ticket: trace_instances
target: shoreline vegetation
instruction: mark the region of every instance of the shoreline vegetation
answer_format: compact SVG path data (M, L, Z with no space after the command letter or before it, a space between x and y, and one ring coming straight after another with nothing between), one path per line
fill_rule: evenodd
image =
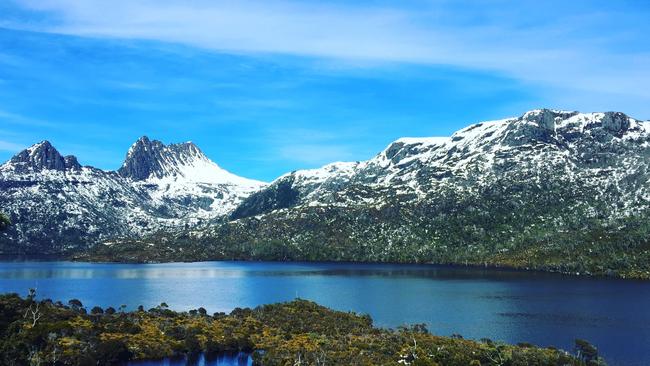
M328 260L294 259L283 259L264 257L224 256L196 257L192 255L168 255L176 252L168 249L168 253L162 253L158 255L151 255L147 252L136 250L131 243L130 248L117 253L105 248L95 248L83 253L75 252L68 254L46 255L18 254L0 254L0 260L31 261L68 261L86 263L143 264L214 262L224 261L249 262L338 263L373 264L420 265L443 266L453 268L467 268L497 270L506 270L564 275L591 278L603 278L646 281L650 279L650 272L633 270L623 271L589 272L591 271L578 272L555 266L534 266L504 262L488 263L467 262L463 263L447 262L441 263L437 262L415 261L411 262L389 261Z
M505 259L487 262L468 261L460 262L447 261L443 262L391 260L381 261L369 261L349 259L304 258L299 256L288 256L280 257L272 255L264 255L241 253L222 253L218 251L194 250L194 246L183 246L169 245L162 241L163 244L144 240L138 241L119 242L118 244L100 244L82 253L76 252L61 256L58 258L79 262L149 264L158 263L189 262L232 261L254 262L258 261L279 262L311 262L385 264L437 265L464 268L502 269L554 273L575 276L601 278L609 278L635 280L650 280L650 272L632 268L628 270L615 271L611 270L595 271L587 270L577 271L561 264L544 264L520 263L515 260Z
M230 258L200 259L182 258L184 259L171 260L140 258L114 258L102 256L85 254L63 255L48 255L44 256L0 254L0 261L4 260L29 261L33 260L46 262L49 261L68 261L84 263L129 264L153 264L176 263L218 262L222 261L245 262L275 262L280 263L284 262L295 263L337 263L403 265L423 265L440 266L452 268L482 269L491 270L505 270L527 272L536 272L542 274L554 274L590 278L633 280L645 281L650 280L650 276L643 273L635 275L604 273L578 272L566 271L560 269L531 267L525 266L514 266L506 264L450 263L406 262L383 262L357 261L307 260L248 259Z
M458 335L444 337L431 334L423 323L390 330L374 327L370 316L332 310L309 301L298 299L288 302L260 306L253 309L236 308L230 314L220 313L210 314L203 308L182 312L171 311L165 303L147 310L140 306L136 310L127 311L125 306L87 309L79 300L73 299L65 302L37 299L35 291L31 290L27 297L11 294L0 294L0 365L113 365L132 360L154 360L178 356L209 355L244 352L252 355L254 365L357 365L472 366L500 365L521 366L525 365L552 366L602 366L606 364L595 347L583 340L576 340L574 351L570 353L551 347L542 348L527 344L511 345L486 339L478 341L464 339Z

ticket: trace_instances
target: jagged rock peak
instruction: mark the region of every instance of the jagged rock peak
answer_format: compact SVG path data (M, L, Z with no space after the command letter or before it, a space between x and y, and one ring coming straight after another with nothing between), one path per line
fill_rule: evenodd
M75 170L81 169L81 165L78 163L77 158L71 155L63 157L53 145L49 141L44 140L16 154L6 165L10 167L17 172L22 173L33 171L54 170L58 171Z
M142 136L130 147L125 160L118 172L121 176L137 180L145 180L153 177L160 178L168 174L171 168L173 171L174 166L189 158L191 154L203 156L199 149L192 144L171 144L168 146L157 140L151 140L146 136Z
M151 179L160 179L167 178L188 180L196 182L220 184L232 184L253 187L257 187L264 183L240 177L226 171L213 162L192 142L187 142L167 145L157 140L150 140L147 136L143 136L134 143L129 150L125 160L118 172L121 176L136 181L143 181Z

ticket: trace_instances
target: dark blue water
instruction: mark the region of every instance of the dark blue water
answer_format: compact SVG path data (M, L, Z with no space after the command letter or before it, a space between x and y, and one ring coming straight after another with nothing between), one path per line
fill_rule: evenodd
M489 338L513 343L527 342L542 346L556 346L571 351L574 338L584 338L597 345L611 365L650 365L650 282L585 278L530 272L443 267L439 266L307 263L214 262L155 264L97 264L62 262L0 262L0 292L18 292L25 295L29 287L36 287L40 296L65 301L72 298L79 298L86 307L127 305L131 310L142 304L147 308L166 302L174 310L187 310L203 306L210 312L229 311L236 307L253 307L261 304L292 300L297 297L313 300L331 308L370 314L379 326L395 327L402 324L427 323L432 332L442 335L460 334L472 339Z

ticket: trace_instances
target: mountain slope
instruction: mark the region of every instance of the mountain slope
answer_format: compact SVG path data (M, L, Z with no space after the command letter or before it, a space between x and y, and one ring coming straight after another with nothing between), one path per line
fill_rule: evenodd
M240 177L224 170L205 156L201 150L191 142L166 145L157 140L150 141L145 135L132 145L122 166L118 171L119 175L131 182L133 186L147 193L150 197L153 204L178 213L177 216L200 218L212 218L230 213L244 197L263 187L264 183Z
M233 210L240 200L264 183L244 179L227 172L212 162L192 143L167 145L143 137L132 146L122 167L118 172L105 171L91 167L82 167L74 156L63 157L49 142L43 141L19 153L0 167L0 208L10 215L14 224L7 232L0 235L0 253L29 253L52 254L81 249L100 241L123 237L138 237L156 232L201 225L219 218Z
M521 117L475 124L459 131L448 138L405 138L395 141L371 160L359 163L339 163L308 171L297 171L281 177L264 190L248 198L232 213L235 219L267 212L267 208L255 203L280 188L293 192L299 197L293 205L351 204L379 205L395 196L400 196L401 201L417 201L436 196L438 190L450 186L457 190L476 190L508 176L537 179L537 186L543 184L539 170L550 170L555 178L569 184L584 184L597 188L606 186L612 173L618 180L628 175L632 180L641 178L634 172L645 173L649 123L634 120L620 113L601 113L581 114L574 112L537 110L528 112ZM640 180L634 192L646 192ZM634 197L628 197L627 204L634 204Z
M156 239L125 243L98 254L104 258L151 259L196 259L247 258L313 260L349 260L486 264L643 277L650 276L649 214L650 202L650 122L639 121L620 113L584 113L550 110L534 110L516 118L479 123L460 130L448 138L404 138L394 142L372 159L357 163L334 163L319 169L288 173L247 198L233 211L230 222L190 232L162 244Z

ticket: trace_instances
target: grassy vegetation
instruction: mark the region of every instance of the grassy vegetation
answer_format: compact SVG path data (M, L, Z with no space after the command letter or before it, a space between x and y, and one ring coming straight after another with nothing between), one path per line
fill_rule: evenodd
M37 301L32 291L26 299L14 294L0 295L0 365L109 365L133 359L155 359L177 355L199 353L216 354L241 351L253 353L256 365L446 365L450 366L509 365L552 365L591 366L604 365L595 348L585 341L576 341L576 356L550 347L545 349L525 344L511 345L485 340L478 342L457 337L441 337L430 334L423 325L391 330L373 327L371 317L334 311L305 300L263 306L253 309L236 309L228 315L221 313L210 315L202 308L186 312L176 312L168 309L166 304L147 310L140 308L130 313L120 309L94 307L88 312L78 300L72 300L65 304L48 300Z

